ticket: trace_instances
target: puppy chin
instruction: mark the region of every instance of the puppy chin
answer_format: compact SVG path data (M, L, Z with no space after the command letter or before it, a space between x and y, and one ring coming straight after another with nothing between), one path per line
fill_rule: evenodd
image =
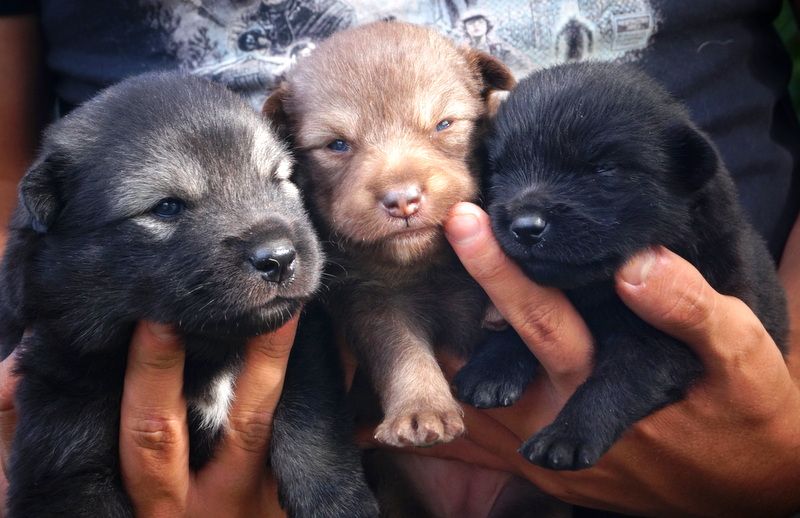
M442 233L440 229L435 227L428 227L426 228L414 229L398 232L387 237L382 243L385 254L390 257L397 263L403 265L408 265L425 259L439 252L444 242Z
M620 261L616 260L609 260L597 261L584 264L573 264L528 257L523 260L517 260L532 279L539 284L566 290L581 288L594 284L608 281L612 279Z
M275 330L287 322L302 308L303 300L297 299L276 298L264 305L246 308L228 307L225 312L214 312L210 318L205 318L201 315L195 314L179 320L181 330L188 333L198 332L207 335L229 338L236 337L249 337ZM219 315L223 315L220 319Z

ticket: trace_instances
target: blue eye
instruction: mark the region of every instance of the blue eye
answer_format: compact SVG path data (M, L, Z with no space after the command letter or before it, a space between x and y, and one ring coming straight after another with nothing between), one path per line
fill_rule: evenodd
M182 212L185 207L185 201L175 198L166 198L159 201L151 210L152 213L162 218L170 218L176 216Z
M350 145L345 141L340 139L336 139L326 146L333 151L338 153L342 153L346 152L350 150Z
M453 124L450 120L443 120L438 123L436 127L436 131L439 132L444 130L448 128Z

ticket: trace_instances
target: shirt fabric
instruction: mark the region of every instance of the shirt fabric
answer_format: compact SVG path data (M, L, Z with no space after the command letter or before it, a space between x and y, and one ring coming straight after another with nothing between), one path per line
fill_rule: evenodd
M800 155L800 131L786 91L791 63L771 23L780 9L780 0L469 0L224 0L43 0L37 5L47 46L47 64L54 76L56 95L68 105L79 104L94 95L98 89L140 72L179 68L223 83L248 98L256 109L289 68L313 50L316 44L338 30L380 19L396 19L431 26L457 41L491 53L506 62L518 77L543 67L571 60L594 59L637 63L687 105L695 121L711 136L736 181L742 203L755 227L765 237L774 256L778 257L800 207L800 184L797 166ZM8 12L18 12L25 2L11 1L6 4Z

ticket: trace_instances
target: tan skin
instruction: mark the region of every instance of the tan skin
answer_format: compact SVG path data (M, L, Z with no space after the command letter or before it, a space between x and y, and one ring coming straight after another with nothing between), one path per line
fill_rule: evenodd
M561 292L533 285L501 252L490 232L485 214L469 204L459 204L446 227L450 241L464 263L539 358L545 370L514 408L483 411L465 407L468 436L448 445L414 451L437 459L414 458L424 463L431 481L448 480L449 498L432 502L444 513L467 507L480 516L481 506L469 507L467 491L459 492L458 482L480 472L476 466L491 468L497 488L512 474L524 477L565 501L604 508L656 515L781 515L800 508L800 321L800 221L796 223L780 264L780 275L788 294L792 321L792 353L786 364L752 312L738 300L715 293L691 266L663 249L636 258L618 273L617 290L625 302L645 320L688 343L705 363L707 372L685 398L634 425L594 469L573 473L547 471L528 464L516 451L521 441L549 422L590 370L592 339L583 323ZM132 340L122 413L121 456L126 487L142 516L278 516L273 482L264 468L272 414L281 386L293 334L293 325L250 342L246 373L237 385L237 404L232 410L232 426L216 459L200 473L190 474L187 465L186 407L181 395L183 353L179 340L163 327L142 324ZM28 17L0 18L0 69L20 72L0 75L0 212L0 229L15 201L15 186L33 156L43 96L38 91L38 37L35 19ZM14 425L12 357L0 363L0 460L4 466ZM458 368L458 361L444 358L442 363L451 374ZM652 263L645 281L639 273L647 262ZM5 493L5 479L0 470L0 495ZM488 511L492 500L482 501Z

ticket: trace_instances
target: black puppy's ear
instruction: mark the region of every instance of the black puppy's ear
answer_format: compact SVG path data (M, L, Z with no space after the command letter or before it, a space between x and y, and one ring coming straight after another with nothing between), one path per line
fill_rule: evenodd
M61 209L61 200L59 195L58 178L64 167L64 160L57 154L53 153L37 161L26 173L21 180L19 188L19 198L21 206L25 208L30 216L30 227L38 233L46 233L55 221Z
M483 97L488 99L491 92L498 90L510 90L516 85L516 81L510 69L500 60L486 53L470 47L461 47L461 51L467 59L468 64L480 78L483 85L482 93Z
M668 150L673 171L681 180L681 184L693 192L703 187L710 178L716 174L720 166L719 155L708 137L691 123L682 123L668 128L665 140L669 146Z
M285 139L289 138L290 132L289 118L285 108L285 103L289 96L289 90L288 83L282 82L269 96L265 101L262 107L261 114L270 121L280 137Z

